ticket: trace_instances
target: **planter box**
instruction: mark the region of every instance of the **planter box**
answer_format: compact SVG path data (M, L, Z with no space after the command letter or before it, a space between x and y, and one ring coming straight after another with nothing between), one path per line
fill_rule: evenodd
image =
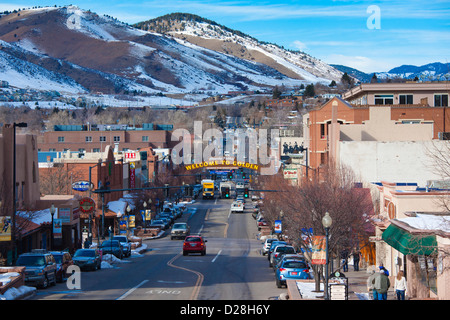
M19 273L20 275L16 277L12 277L10 278L10 282L4 284L0 282L0 294L4 294L7 290L13 287L18 288L24 285L25 283L25 267L0 267L0 273L2 274L15 272L13 273Z

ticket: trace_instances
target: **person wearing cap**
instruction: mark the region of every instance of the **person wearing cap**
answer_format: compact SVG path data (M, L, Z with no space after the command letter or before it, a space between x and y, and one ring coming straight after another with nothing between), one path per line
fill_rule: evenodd
M374 290L378 291L377 292L377 300L387 300L387 293L390 286L390 284L389 277L385 274L385 270L384 269L380 269L379 274L378 272L374 278L373 277L372 283L374 286Z

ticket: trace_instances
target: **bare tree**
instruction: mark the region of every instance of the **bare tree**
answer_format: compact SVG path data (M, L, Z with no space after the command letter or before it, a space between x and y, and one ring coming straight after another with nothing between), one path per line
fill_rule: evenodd
M358 249L364 239L368 238L372 230L368 215L373 212L373 205L368 190L353 187L355 182L352 171L347 168L334 169L329 167L323 167L323 181L306 181L300 186L292 186L279 174L263 181L264 189L275 189L280 191L267 193L264 200L264 216L272 225L275 219L282 217L279 212L283 210L283 232L293 244L302 251L308 260L312 261L311 244L315 236L325 235L325 231L321 221L326 211L334 219L330 231L329 252L336 255L343 249L353 250ZM322 271L322 266L313 264L313 269L316 276L316 290L320 289L320 275Z

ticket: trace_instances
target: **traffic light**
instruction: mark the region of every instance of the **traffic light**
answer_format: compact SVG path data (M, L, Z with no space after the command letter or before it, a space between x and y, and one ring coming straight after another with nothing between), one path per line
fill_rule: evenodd
M244 197L247 198L249 197L249 188L244 188Z
M233 178L233 174L234 173L230 172L228 174L228 179L232 180L231 179Z
M228 188L223 188L222 191L222 197L225 198L229 198L230 196L230 189Z
M242 178L245 179L246 179L246 174L244 171L242 174Z

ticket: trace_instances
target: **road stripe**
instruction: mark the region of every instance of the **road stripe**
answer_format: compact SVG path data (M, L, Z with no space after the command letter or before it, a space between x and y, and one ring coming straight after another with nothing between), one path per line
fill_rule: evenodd
M115 300L122 300L126 298L126 297L132 293L137 289L150 280L145 280L141 282L141 283L129 290L127 292L117 299Z
M222 251L221 249L217 254L212 261L213 264L217 258L218 258Z
M193 270L179 266L174 265L173 263L177 258L181 256L181 253L171 259L167 264L168 266L191 272L197 275L197 280L195 286L194 284L194 289L190 297L190 300L197 300L200 289L203 282L204 278L203 274L194 270Z

